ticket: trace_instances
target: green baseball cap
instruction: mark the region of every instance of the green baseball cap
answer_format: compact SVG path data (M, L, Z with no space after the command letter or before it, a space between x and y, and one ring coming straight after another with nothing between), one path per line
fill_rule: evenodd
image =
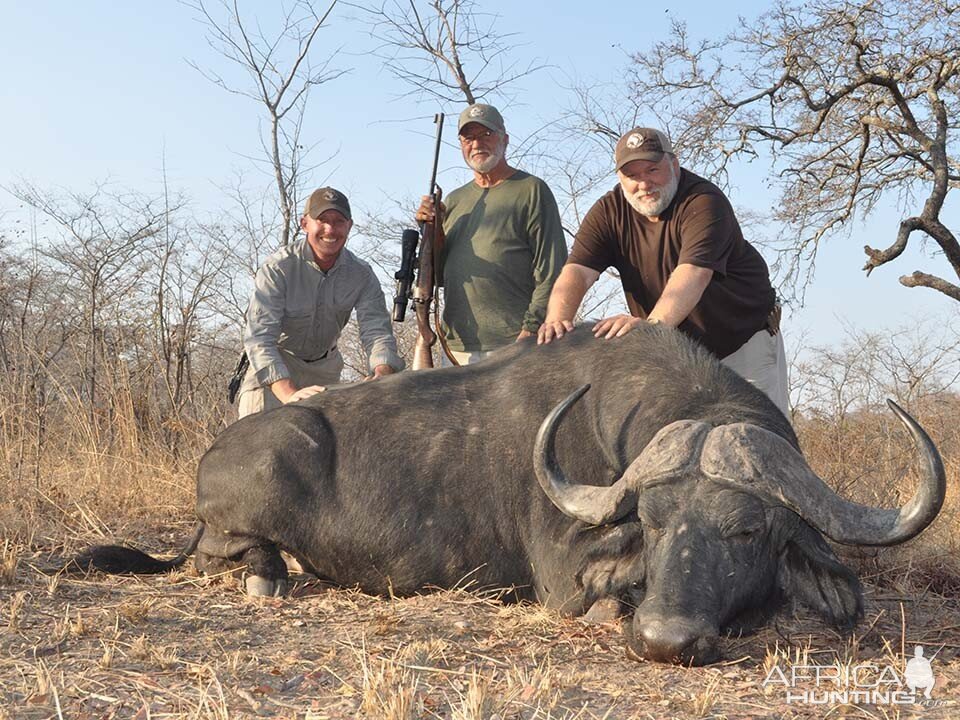
M336 189L329 187L324 187L316 190L310 195L304 207L304 215L316 219L324 212L331 209L336 210L349 220L352 220L349 202L345 195Z
M503 118L497 109L491 105L476 103L463 110L459 117L458 128L458 132L464 128L468 123L477 123L493 131L502 134L506 133Z

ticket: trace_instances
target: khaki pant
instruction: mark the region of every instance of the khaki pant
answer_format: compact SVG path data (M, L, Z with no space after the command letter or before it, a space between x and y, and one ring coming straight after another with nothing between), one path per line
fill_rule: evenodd
M284 351L284 360L293 382L299 389L312 385L330 385L339 383L342 369L344 365L342 357L337 349L333 349L325 358L310 362L304 361ZM280 407L282 404L269 387L254 387L241 390L238 403L238 417L244 417L251 414ZM249 385L250 376L253 371L252 366L247 372L243 385Z
M787 369L782 333L772 335L764 328L756 333L737 351L724 358L721 362L739 374L760 390L764 391L789 420Z
M457 351L451 350L450 353L456 360L460 366L469 365L477 362L489 356L494 351ZM441 350L440 356L441 358L441 367L449 367L453 366L449 359L447 358L446 353Z

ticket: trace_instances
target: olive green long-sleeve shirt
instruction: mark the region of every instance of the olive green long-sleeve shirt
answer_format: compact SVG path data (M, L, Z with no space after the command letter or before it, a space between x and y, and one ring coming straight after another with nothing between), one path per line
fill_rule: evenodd
M567 258L567 251L556 201L548 186L541 179L517 170L511 177L491 188L483 188L472 182L450 193L446 200L444 227L446 238L443 261L444 310L443 331L450 347L458 351L489 351L513 342L522 329L535 332L544 319L550 291Z

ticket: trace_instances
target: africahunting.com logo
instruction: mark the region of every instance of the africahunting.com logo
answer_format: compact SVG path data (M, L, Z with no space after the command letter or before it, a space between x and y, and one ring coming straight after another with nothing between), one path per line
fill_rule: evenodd
M931 664L935 657L926 658L923 646L915 646L913 656L906 663L902 671L892 665L881 665L868 662L855 665L836 664L824 665L809 663L776 663L767 673L762 685L766 693L782 691L785 702L824 705L841 704L914 705L936 706L941 702L931 697L936 680Z

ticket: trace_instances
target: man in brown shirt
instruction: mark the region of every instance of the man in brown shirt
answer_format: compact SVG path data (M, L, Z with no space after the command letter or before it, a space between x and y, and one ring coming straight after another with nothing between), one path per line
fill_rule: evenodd
M636 128L621 137L614 151L619 185L598 200L585 217L568 260L551 293L545 321L538 333L538 342L547 343L573 329L573 318L587 290L605 269L612 266L619 272L631 314L604 318L593 327L595 335L607 338L622 336L642 322L662 323L679 328L702 343L733 369L768 394L786 415L788 409L786 365L781 334L767 323L776 301L766 264L755 248L745 241L729 201L715 185L681 167L666 136L656 129Z

